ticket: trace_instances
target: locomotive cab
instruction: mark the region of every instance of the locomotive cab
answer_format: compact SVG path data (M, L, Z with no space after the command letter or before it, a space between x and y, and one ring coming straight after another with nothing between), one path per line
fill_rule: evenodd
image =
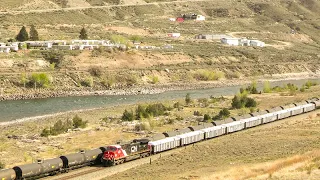
M138 140L134 140L130 142L119 145L115 145L109 146L106 149L106 150L103 155L101 160L104 165L104 166L108 166L117 165L133 159L142 158L150 155L150 148L148 145L148 140L144 139L140 139Z

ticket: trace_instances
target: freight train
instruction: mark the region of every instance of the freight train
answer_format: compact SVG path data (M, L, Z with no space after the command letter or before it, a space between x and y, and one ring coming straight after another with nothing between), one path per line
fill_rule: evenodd
M53 159L49 159L35 163L17 166L10 169L6 169L0 170L0 180L9 180L34 179L45 176L52 175L59 173L67 172L71 169L78 168L84 166L101 163L106 166L110 166L120 164L137 158L141 158L198 142L235 132L254 127L286 118L315 110L316 109L320 108L320 98L314 98L306 101L278 107L263 111L247 114L243 116L238 116L219 121L214 121L211 123L205 123L200 125L158 134L148 139L136 139L130 142L117 144L72 154L62 156Z

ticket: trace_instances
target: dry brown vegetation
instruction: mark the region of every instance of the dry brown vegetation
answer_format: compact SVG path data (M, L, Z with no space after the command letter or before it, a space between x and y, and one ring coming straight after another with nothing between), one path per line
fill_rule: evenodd
M13 53L9 55L0 53L0 73L11 73L0 75L0 82L5 88L4 93L11 94L25 92L36 93L31 89L22 89L19 82L21 72L48 71L53 74L52 90L61 91L67 91L71 89L84 90L84 87L80 87L73 81L82 81L90 76L89 71L92 64L100 66L102 73L101 77L93 77L92 90L104 90L110 88L110 84L121 84L118 86L147 85L153 85L148 77L159 76L159 85L174 83L196 83L198 79L194 74L200 70L215 72L222 71L225 78L244 80L249 76L255 76L257 79L276 74L307 72L311 75L319 75L319 22L319 12L314 10L319 6L319 2L314 0L293 2L276 0L271 2L251 1L199 1L195 3L191 1L166 3L155 0L146 2L141 0L133 1L121 1L121 6L115 6L99 8L87 8L69 9L53 11L47 9L73 6L74 1L68 0L50 2L45 0L34 1L30 0L19 1L15 0L5 0L0 6L8 12L1 15L0 23L1 42L15 37L22 25L26 25L28 30L30 25L34 24L39 32L40 39L73 39L78 38L81 27L86 27L90 39L109 39L116 34L130 40L134 35L138 35L144 45L151 45L162 46L169 43L175 47L171 50L157 50L145 51L132 49L126 52L115 50L75 52L68 52L65 57L65 62L61 68L53 70L50 66L37 51ZM267 47L263 48L245 47L230 47L221 45L218 41L195 40L194 36L198 34L220 34L222 33L229 34L236 37L246 37L261 40L267 42ZM184 23L170 22L168 18L177 17L184 13L198 13L207 16L206 22L185 21ZM115 0L83 0L77 4L84 7L120 4ZM130 80L135 79L134 83L118 82L114 74L122 74ZM180 32L183 36L179 39L171 39L165 36L169 32ZM27 9L24 14L10 10ZM139 3L135 6L126 6L126 3ZM27 10L40 9L40 11L32 12ZM209 81L216 81L217 78L209 78ZM219 82L224 80L224 78L218 78ZM48 2L51 7L45 7ZM208 82L208 77L203 79ZM42 92L52 91L47 89ZM292 29L295 33L291 34Z

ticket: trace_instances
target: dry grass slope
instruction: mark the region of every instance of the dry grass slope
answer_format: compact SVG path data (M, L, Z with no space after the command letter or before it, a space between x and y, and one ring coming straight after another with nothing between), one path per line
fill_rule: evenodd
M251 178L254 179L262 175L266 175L271 177L279 171L287 167L291 167L297 164L311 161L319 158L319 152L320 144L318 139L320 135L319 127L320 123L320 119L317 115L319 111L306 115L302 115L285 120L240 132L197 144L194 146L189 146L183 151L175 153L168 157L165 157L155 161L152 165L143 165L140 167L120 173L111 177L113 179L151 179L186 179L227 179L232 180L247 179ZM312 168L311 172L317 170Z

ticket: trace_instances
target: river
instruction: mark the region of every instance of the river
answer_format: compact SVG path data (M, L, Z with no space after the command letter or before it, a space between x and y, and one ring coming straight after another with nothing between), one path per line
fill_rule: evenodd
M236 94L241 86L233 86L227 87L193 90L170 91L159 94L145 95L112 96L93 96L71 97L65 97L42 99L25 100L5 101L0 102L0 122L4 122L24 118L39 116L70 111L81 110L105 107L109 107L117 105L128 104L132 104L144 102L148 102L168 100L179 99L184 98L188 92L189 94L190 92L191 98L208 98L212 95L213 96L219 96L232 95ZM304 83L308 81L307 79L303 80L292 80L278 81L270 82L271 86L282 86L288 83L292 83L300 87ZM263 83L258 83L258 90L262 90L263 86ZM320 83L320 79L314 79L313 81Z

